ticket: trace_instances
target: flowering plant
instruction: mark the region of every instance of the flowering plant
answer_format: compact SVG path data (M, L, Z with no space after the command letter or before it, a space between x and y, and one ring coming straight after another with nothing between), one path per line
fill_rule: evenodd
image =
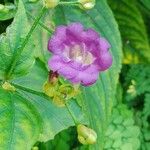
M149 85L149 66L148 64L150 59L149 33L148 23L150 4L148 1L120 0L118 1L110 0L13 0L2 0L0 3L0 149L5 150L68 150L72 149L119 150L144 150L149 149L150 134L149 129L149 100L150 94ZM146 65L141 65L143 61ZM136 65L131 65L131 63L136 63ZM123 64L128 62L128 65Z

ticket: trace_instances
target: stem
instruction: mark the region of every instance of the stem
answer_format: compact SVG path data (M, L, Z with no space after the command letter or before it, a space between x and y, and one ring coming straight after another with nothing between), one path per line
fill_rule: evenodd
M77 1L73 2L59 2L59 5L78 5L80 3Z
M35 20L31 28L26 37L21 46L17 51L16 56L15 54L12 60L11 65L8 70L8 72L6 78L8 79L11 75L13 72L17 62L21 55L21 54L29 40L29 39L31 36L38 23L41 18L45 13L47 9L44 7L43 7L37 18Z
M51 34L55 31L51 30L40 21L37 23L42 27L50 34ZM32 20L36 20L35 16L34 18L27 10L27 14L31 17Z
M69 105L66 101L65 104L65 105L67 109L70 114L70 115L72 118L76 126L78 125L78 122L77 122L75 117L71 110L70 111Z

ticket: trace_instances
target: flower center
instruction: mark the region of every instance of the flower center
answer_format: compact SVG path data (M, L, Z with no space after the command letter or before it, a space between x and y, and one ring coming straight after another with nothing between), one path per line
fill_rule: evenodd
M87 51L85 44L81 45L83 46L77 44L73 45L74 46L68 48L67 46L65 49L65 55L69 60L73 60L84 65L88 65L92 64L95 58L93 56L89 51Z

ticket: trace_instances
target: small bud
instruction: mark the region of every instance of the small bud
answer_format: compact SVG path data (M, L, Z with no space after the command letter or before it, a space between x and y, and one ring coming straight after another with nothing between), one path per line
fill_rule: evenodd
M47 81L48 82L45 82L43 86L43 90L46 95L50 97L54 97L54 96L57 91L57 85L51 84L51 83Z
M15 91L16 90L14 86L13 86L9 83L8 82L4 82L4 84L2 86L3 89L10 91Z
M65 98L63 97L64 96L59 93L55 94L57 95L54 95L53 100L53 102L56 106L61 107L65 107Z
M97 137L97 136L96 132L92 129L85 126L81 124L77 126L78 138L79 142L85 145L92 144L96 143Z
M59 0L44 0L44 6L47 8L54 8L59 4Z
M95 0L79 0L77 1L81 4L81 8L87 10L92 9L95 5Z
M58 80L58 76L59 76L57 72L50 71L49 74L49 82L52 84L56 84Z
M38 150L40 149L36 146L35 146L31 149L34 150Z
M4 10L5 6L1 4L0 5L0 11Z

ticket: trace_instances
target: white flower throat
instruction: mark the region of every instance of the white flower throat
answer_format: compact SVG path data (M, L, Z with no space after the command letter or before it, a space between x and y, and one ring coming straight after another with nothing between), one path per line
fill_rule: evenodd
M66 46L64 53L64 55L68 58L66 59L73 60L84 65L88 65L92 64L95 59L94 57L90 52L86 50L86 48L85 44L80 45L76 44L71 47Z

